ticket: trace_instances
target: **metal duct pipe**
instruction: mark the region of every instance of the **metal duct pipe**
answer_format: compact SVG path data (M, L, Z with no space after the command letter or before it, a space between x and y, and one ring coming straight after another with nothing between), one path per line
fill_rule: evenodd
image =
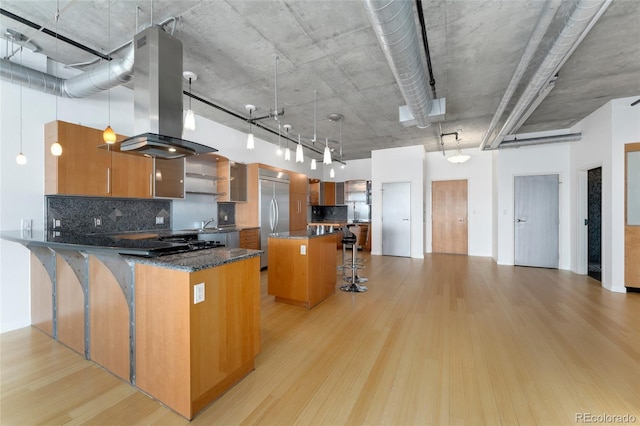
M58 77L17 64L5 59L0 59L0 78L22 86L58 96L70 98L84 98L127 82L133 77L134 55L133 45L131 45L122 59L104 62L92 70L66 80Z
M479 148L483 151L487 143L504 112L517 87L524 75L539 45L547 31L556 13L557 8L552 7L551 0L547 0L538 19L537 23L519 62L503 95L490 124L488 129L485 133Z
M573 49L573 45L581 40L581 34L588 26L591 20L597 15L606 0L576 0L576 4L568 18L565 25L555 40L551 48L526 88L498 134L491 142L490 147L495 148L500 144L506 135L513 131L517 122L538 93L553 76L557 67Z
M427 77L421 53L418 32L416 28L412 2L404 0L364 0L364 5L377 37L400 89L407 104L417 122L417 127L426 129L430 124L428 119L431 97Z
M551 136L539 137L524 139L516 139L512 140L504 141L499 145L498 149L511 148L516 148L522 146L536 145L543 144L551 143L570 142L581 140L582 133L574 133L570 134Z

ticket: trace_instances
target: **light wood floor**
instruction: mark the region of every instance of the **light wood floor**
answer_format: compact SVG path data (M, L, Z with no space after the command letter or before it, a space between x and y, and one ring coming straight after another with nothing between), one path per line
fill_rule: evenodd
M563 425L576 423L578 412L594 415L632 415L640 425L640 294L615 294L602 289L594 279L559 270L498 266L490 259L450 255L429 255L423 260L366 255L369 292L358 294L338 292L312 310L275 303L266 293L266 273L263 272L262 349L253 372L193 419L193 424L327 425L332 424L368 424ZM1 400L0 423L4 425L61 424L184 424L188 421L33 328L1 334Z

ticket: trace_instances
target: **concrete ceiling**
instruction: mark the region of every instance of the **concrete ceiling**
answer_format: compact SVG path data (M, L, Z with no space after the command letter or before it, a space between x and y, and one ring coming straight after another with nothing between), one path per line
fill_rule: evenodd
M397 108L405 103L361 1L277 0L240 1L236 0L146 1L110 0L110 39L107 31L109 4L106 0L59 1L60 17L55 25L56 0L2 0L1 34L12 28L31 38L46 55L67 65L94 60L96 56L36 30L7 16L7 11L102 53L132 39L137 27L177 16L174 36L183 41L185 69L199 74L191 89L198 96L246 117L245 104L257 105L256 115L266 115L274 106L274 55L278 55L278 106L286 111L280 122L293 125L290 134L308 141L314 133L314 89L317 93L317 136L321 140L328 136L335 148L339 137L338 125L326 117L332 113L343 114L342 135L344 160L368 158L375 149L422 144L428 152L441 150L438 122L425 129L400 125ZM437 97L446 97L446 117L441 123L443 133L462 129L462 147L478 147L534 29L543 7L552 7L558 11L524 78L525 83L541 61L575 1L564 0L536 1L522 0L422 0ZM579 121L611 99L640 95L640 0L614 0L559 72L555 87L517 132L561 131ZM194 100L195 113L242 131L249 130L246 121ZM256 136L277 144L276 135L256 128ZM455 148L454 136L443 137L446 150ZM277 131L277 121L267 118L259 123ZM506 118L523 86L519 86L505 113Z

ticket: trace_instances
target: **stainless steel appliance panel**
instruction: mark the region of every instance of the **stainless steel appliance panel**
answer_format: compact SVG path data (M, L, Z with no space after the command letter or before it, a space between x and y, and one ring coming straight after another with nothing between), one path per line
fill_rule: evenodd
M259 181L260 215L261 249L265 251L261 256L261 268L268 267L268 236L272 233L289 231L289 185L287 181L272 180L268 178L261 178Z

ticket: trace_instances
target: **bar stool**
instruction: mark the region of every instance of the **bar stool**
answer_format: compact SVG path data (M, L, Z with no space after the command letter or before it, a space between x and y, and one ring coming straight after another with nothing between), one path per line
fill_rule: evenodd
M359 282L365 282L367 278L358 277L357 273L357 269L361 269L365 267L357 260L357 253L359 240L360 230L358 226L354 226L352 229L345 228L345 230L342 241L343 249L343 265L340 266L343 271L343 280L348 283L340 287L340 291L351 292L364 292L369 289L365 286L359 285ZM346 259L347 246L351 246L352 254L351 259ZM346 271L350 269L350 276L347 276Z

